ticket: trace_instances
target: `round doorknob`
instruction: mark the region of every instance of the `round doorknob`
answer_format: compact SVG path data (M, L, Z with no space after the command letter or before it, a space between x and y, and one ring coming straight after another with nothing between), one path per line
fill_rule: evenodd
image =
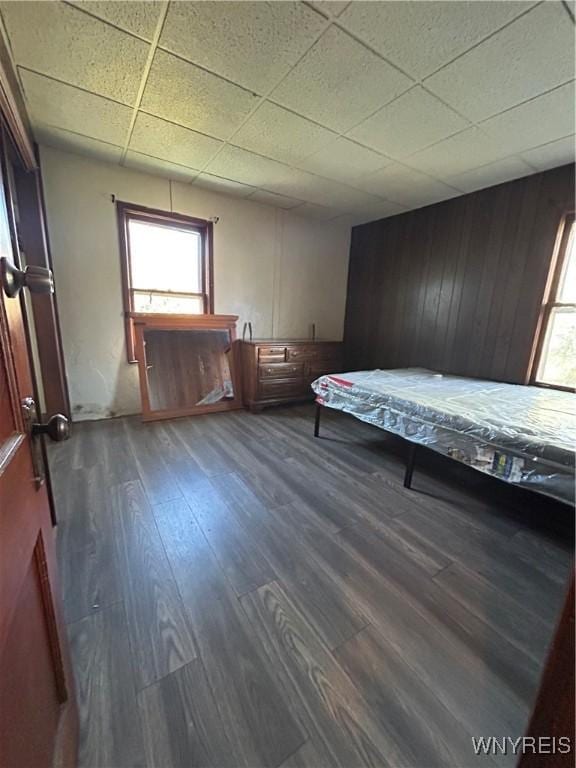
M38 266L30 265L21 270L16 267L4 257L0 261L0 276L3 288L6 295L11 298L15 297L23 287L27 287L31 293L39 293L50 294L54 292L54 283L52 271L50 269Z
M70 436L70 423L67 417L62 414L54 414L45 424L37 423L32 424L32 435L46 434L52 440L56 442L66 441Z

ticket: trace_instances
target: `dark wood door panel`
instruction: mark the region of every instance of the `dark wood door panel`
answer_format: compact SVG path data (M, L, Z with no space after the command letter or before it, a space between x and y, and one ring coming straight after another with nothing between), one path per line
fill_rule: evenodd
M51 596L42 589L43 547L39 539L19 593L14 614L11 618L0 660L0 668L2 672L2 705L0 715L0 764L9 768L23 766L30 768L47 766L46 758L54 753L60 706L65 699L64 675L61 660L53 655L49 627L53 620ZM21 728L25 720L27 728ZM55 664L59 669L55 675Z

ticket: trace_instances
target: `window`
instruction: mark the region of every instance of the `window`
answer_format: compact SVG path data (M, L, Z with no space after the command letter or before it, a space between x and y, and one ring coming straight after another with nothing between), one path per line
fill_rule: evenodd
M551 279L548 301L543 308L542 322L536 361L534 383L564 389L576 389L576 230L573 213L566 218Z
M133 325L132 320L134 313L201 314L213 313L212 265L212 223L206 221L118 202L117 206L120 236L122 276L128 360L135 363Z

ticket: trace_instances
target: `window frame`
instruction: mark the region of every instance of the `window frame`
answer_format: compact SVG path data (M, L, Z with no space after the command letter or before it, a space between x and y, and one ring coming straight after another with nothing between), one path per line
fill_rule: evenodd
M153 224L159 224L180 229L186 229L200 234L202 246L201 273L202 293L174 292L178 295L202 296L203 312L201 316L214 314L213 251L213 223L210 221L121 201L116 201L116 208L119 237L122 290L127 358L129 363L137 363L134 326L133 320L136 315L150 316L160 313L135 313L132 294L139 289L134 289L131 284L130 243L128 225L130 220ZM158 290L158 294L168 294L171 292ZM179 316L174 312L174 317Z
M576 227L575 210L570 210L562 216L552 260L550 266L549 275L542 305L535 340L536 338L529 384L536 386L570 392L576 392L575 388L565 385L549 383L538 379L538 373L544 350L546 337L553 309L560 307L576 307L576 303L558 301L557 296L561 278L566 261L570 234L572 227Z

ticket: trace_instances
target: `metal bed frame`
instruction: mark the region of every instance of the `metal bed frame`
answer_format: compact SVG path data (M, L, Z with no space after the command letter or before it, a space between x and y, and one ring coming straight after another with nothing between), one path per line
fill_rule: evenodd
M409 447L409 453L406 461L404 479L403 484L405 488L410 489L412 488L412 477L415 465L417 450L419 446L411 441L405 440ZM316 401L315 406L314 438L318 438L320 435L320 425L322 405Z

